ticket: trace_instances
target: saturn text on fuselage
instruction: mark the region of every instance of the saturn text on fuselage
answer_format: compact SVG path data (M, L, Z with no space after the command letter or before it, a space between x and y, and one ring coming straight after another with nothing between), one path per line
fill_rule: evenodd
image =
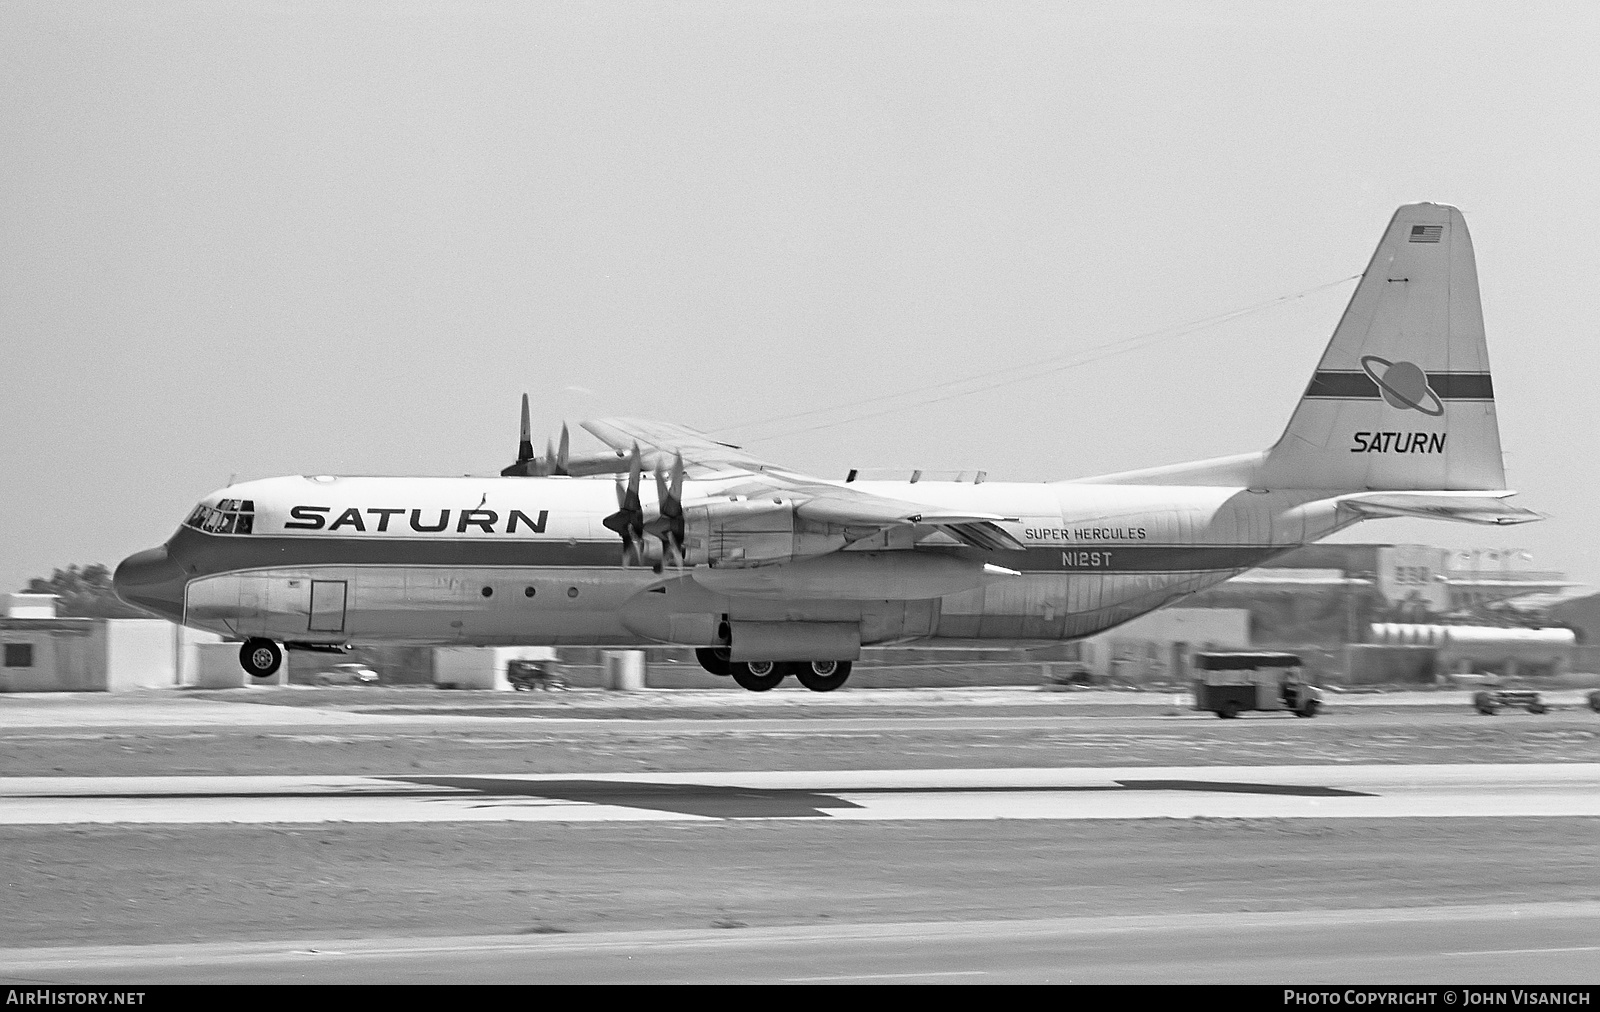
M284 523L284 529L366 532L388 532L393 518L405 516L406 521L394 521L395 531L408 529L421 533L452 532L462 534L472 532L513 534L524 530L531 533L544 533L549 515L547 510L539 510L536 518L521 510L512 509L504 517L493 509L464 509L457 511L445 509L371 508L348 508L330 519L334 507L301 505L290 509L291 520Z

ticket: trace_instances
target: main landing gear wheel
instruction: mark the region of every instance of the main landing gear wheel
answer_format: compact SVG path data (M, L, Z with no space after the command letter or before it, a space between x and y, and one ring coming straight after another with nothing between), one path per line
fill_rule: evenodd
M837 689L845 683L852 669L852 662L816 661L793 663L792 672L804 687L815 692L828 692Z
M1303 703L1294 711L1297 716L1306 718L1310 718L1316 716L1319 710L1319 701L1315 700L1308 700Z
M768 661L736 662L729 664L729 673L735 682L746 690L759 692L771 690L781 683L786 673L779 663Z
M698 662L705 670L714 675L725 677L730 675L729 649L725 647L715 648L695 648L695 655Z
M282 650L276 642L262 638L253 638L245 641L240 648L240 663L245 672L256 678L270 677L278 671L282 663L283 657Z
M1221 704L1215 712L1219 718L1228 719L1234 719L1238 717L1241 709L1238 703L1233 701L1228 701Z

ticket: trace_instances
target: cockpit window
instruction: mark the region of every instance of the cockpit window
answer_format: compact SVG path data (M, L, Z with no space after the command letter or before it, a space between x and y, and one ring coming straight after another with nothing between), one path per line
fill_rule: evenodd
M249 534L253 532L254 500L223 499L214 506L202 504L196 507L184 522L186 526L208 533L219 534Z

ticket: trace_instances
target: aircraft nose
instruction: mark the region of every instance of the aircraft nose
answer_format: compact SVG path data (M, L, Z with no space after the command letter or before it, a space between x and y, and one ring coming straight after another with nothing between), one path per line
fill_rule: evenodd
M186 580L180 568L170 556L167 546L163 546L139 552L123 560L117 567L113 575L113 586L117 596L127 603L153 612L174 621L181 621Z

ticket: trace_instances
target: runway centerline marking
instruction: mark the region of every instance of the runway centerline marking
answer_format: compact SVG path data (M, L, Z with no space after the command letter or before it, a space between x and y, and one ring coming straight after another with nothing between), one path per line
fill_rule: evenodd
M864 974L786 978L781 978L783 982L815 982L886 979L987 975L988 971L931 971L927 972L915 972Z
M761 819L860 820L1278 818L1600 817L1600 764L1414 766L1058 768L789 772L768 771L673 773L225 777L0 777L0 824L276 824L526 821L756 820Z
M1515 954L1559 953L1566 952L1600 951L1600 946L1578 946L1572 947L1506 949L1446 952L1441 954L1445 956L1473 956Z

